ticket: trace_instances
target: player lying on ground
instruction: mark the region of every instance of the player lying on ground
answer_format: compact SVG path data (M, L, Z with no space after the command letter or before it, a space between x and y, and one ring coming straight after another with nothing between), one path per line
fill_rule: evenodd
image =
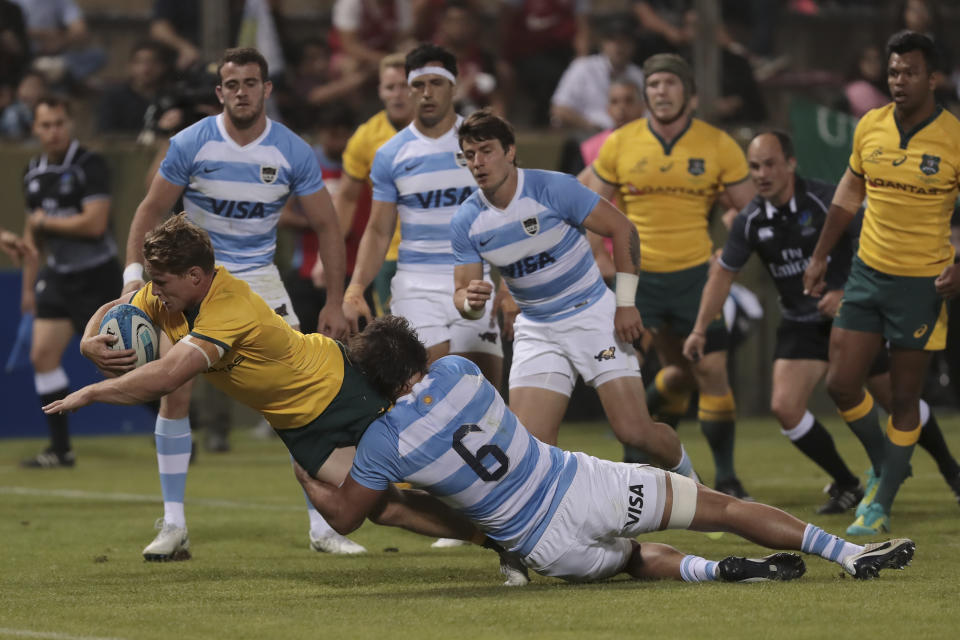
M722 579L728 581L787 580L802 576L806 566L799 555L780 552L759 560L731 557L715 562L683 553L665 544L632 541L638 534L665 529L732 532L769 548L799 550L839 563L855 578L874 578L882 568L904 568L911 559L916 545L907 538L863 546L852 544L771 506L732 498L679 475L644 465L611 462L545 445L530 435L473 363L455 356L442 357L427 370L427 352L405 319L388 316L375 321L350 341L349 357L383 396L396 399L395 407L368 427L358 446L352 469L341 487L321 481L298 469L298 477L318 510L340 534L355 530L381 503L392 482L406 481L431 493L475 523L506 548L522 555L527 566L544 575L575 581L597 580L623 572L637 578L671 578L694 582Z
M142 404L159 398L201 374L208 375L212 384L234 399L260 412L272 425L300 467L329 482L340 484L349 468L355 446L366 427L390 405L347 359L340 343L320 334L304 335L294 330L243 282L221 267L214 267L214 252L207 233L179 214L168 219L145 237L144 256L152 280L133 296L132 303L146 312L161 333L161 358L133 370L125 362L133 351L110 351L106 346L115 339L98 333L99 323L108 309L130 296L102 306L88 323L80 349L107 375L123 374L80 389L43 408L47 414L73 410L95 402L118 404ZM482 534L462 516L423 492L403 493L393 487L371 514L374 521L403 527L428 536L485 542ZM189 542L184 528L181 548L186 551Z

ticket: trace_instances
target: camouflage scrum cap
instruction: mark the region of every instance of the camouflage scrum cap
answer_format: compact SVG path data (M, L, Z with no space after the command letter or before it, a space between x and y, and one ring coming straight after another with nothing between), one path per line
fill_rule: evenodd
M684 58L679 55L671 53L661 53L650 56L643 62L643 73L645 78L649 78L653 74L661 72L668 72L673 74L680 78L683 84L688 98L696 93L693 73L689 64Z

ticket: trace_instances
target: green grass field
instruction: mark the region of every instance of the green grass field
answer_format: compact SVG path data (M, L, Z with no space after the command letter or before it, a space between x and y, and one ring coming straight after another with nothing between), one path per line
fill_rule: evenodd
M144 562L139 552L154 534L151 527L161 510L154 451L148 435L75 439L78 465L74 470L30 471L17 468L17 461L41 448L41 440L3 440L0 456L0 637L73 639L136 638L284 638L618 638L960 638L960 608L957 604L960 569L960 509L928 456L920 450L914 458L914 475L900 492L893 516L894 535L912 537L918 545L914 564L902 572L884 572L877 581L859 582L845 576L839 566L807 556L808 575L792 583L686 585L672 582L640 583L619 579L600 584L574 586L536 576L526 589L501 588L495 554L475 547L432 551L429 540L398 530L366 525L352 537L371 552L361 557L334 557L308 551L305 505L281 442L253 440L246 431L233 434L233 452L201 455L189 474L187 512L193 549L192 561L161 564ZM826 478L788 443L770 418L739 423L737 461L742 480L757 499L782 507L833 532L842 533L852 516L814 517ZM687 531L649 536L710 558L762 554L762 549L728 534L717 542ZM597 424L565 425L560 445L616 459L620 449L604 427ZM706 444L694 424L684 422L680 432L702 475L713 476ZM828 424L848 462L860 471L867 466L865 455L846 428L835 421ZM960 417L940 419L950 444L960 454Z

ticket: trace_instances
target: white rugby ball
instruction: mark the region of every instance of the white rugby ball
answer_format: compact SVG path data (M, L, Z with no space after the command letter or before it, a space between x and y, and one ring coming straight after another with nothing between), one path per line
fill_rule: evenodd
M101 322L99 333L116 336L119 338L109 347L113 350L135 349L137 357L136 368L157 358L159 347L159 341L157 332L150 318L143 310L132 304L119 304L108 310Z

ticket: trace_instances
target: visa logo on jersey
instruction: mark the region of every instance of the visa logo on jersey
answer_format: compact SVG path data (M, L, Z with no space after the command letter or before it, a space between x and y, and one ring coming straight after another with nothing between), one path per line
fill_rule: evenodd
M463 187L453 187L418 193L414 194L420 207L424 209L446 207L462 204L474 191L474 187L468 186Z
M251 218L263 218L265 215L265 210L264 203L258 202L247 202L227 200L219 200L211 198L212 205L214 214L222 217L242 219Z
M547 252L541 252L540 254L526 257L511 264L500 267L501 272L511 278L516 278L531 274L547 266L556 262L556 259Z

